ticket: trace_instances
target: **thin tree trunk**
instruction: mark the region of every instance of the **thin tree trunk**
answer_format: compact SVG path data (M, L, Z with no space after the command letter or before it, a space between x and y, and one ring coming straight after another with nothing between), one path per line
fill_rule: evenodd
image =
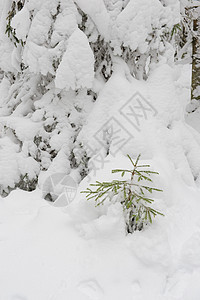
M200 100L200 6L198 6L193 8L193 30L194 34L192 44L192 73L191 92L191 99Z

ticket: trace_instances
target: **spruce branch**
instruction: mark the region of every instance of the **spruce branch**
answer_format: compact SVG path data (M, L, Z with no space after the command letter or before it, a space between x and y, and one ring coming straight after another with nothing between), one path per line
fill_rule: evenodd
M132 232L135 230L141 230L143 226L149 223L152 223L153 218L157 215L165 215L151 207L154 200L149 196L155 192L162 192L162 190L160 189L143 184L140 184L140 181L152 182L151 175L158 175L159 173L154 171L143 169L146 168L150 168L150 165L138 165L140 157L139 154L135 162L135 163L129 155L127 155L130 161L132 166L132 170L126 169L116 169L112 170L112 173L121 173L122 178L127 172L131 176L130 180L113 180L109 182L105 182L95 181L97 182L89 185L95 189L88 188L84 191L80 192L86 194L86 199L91 201L91 199L95 200L97 206L101 205L108 199L112 201L117 199L122 204L124 211L126 215L127 229L128 232Z

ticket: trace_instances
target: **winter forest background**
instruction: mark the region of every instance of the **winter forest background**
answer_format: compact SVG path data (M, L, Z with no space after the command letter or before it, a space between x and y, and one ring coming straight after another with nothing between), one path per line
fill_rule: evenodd
M0 0L0 217L0 240L1 244L0 275L0 300L23 300L27 299L56 300L144 299L161 300L200 300L200 220L199 216L200 198L200 12L199 1L179 0ZM155 212L160 211L164 216L158 214L153 222L148 217L144 227L135 226L132 219L131 229L127 230L127 213L113 189L103 204L95 207L94 199L87 201L85 195L79 192L87 189L90 183L119 180L120 176L110 173L114 169L131 169L127 154L135 161L140 153L141 164L150 165L152 170L160 174L152 174L152 181L147 192L152 194ZM58 184L60 177L66 176L68 184L77 190L73 201L65 203L67 195ZM140 187L138 201L147 197ZM153 187L163 189L161 194ZM53 205L59 199L61 204Z

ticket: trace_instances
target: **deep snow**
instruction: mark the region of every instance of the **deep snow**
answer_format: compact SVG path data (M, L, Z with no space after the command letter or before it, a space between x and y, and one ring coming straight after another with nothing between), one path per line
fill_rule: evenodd
M11 193L7 198L1 199L0 220L0 243L0 299L5 300L29 299L54 300L100 299L133 300L155 299L198 300L200 293L200 227L199 212L200 206L199 197L200 189L186 185L171 163L158 157L151 162L160 173L157 183L164 188L163 196L155 201L155 206L165 213L165 217L158 216L150 227L146 227L144 231L126 235L122 209L120 204L106 205L96 208L92 202L87 202L79 192L87 187L89 182L85 179L80 186L76 199L65 208L56 208L41 199L41 194L39 190L29 193L18 190ZM97 174L97 179L110 178L109 169L114 167L128 164L127 160L119 156Z
M199 177L194 181L194 176L198 177L199 171L200 140L197 131L185 123L184 111L188 100L188 83L189 67L179 66L174 69L164 65L157 69L146 83L135 80L130 81L124 75L124 70L120 65L112 79L104 88L105 93L102 93L85 128L86 133L82 132L83 136L91 141L92 147L97 147L91 136L110 118L109 114L103 113L98 123L94 121L98 111L107 112L106 107L111 105L108 101L115 98L112 93L120 98L136 91L151 101L157 113L155 117L151 112L143 122L138 132L131 124L123 123L135 135L115 154L116 148L109 148L113 151L100 166L96 166L81 183L74 201L64 208L54 207L42 198L43 180L40 181L40 189L30 193L18 190L14 191L6 198L2 198L0 202L0 300L65 300L102 300L121 299L132 300L198 300L200 293L200 221L199 217L200 203ZM85 190L90 182L112 180L111 170L118 168L129 168L130 164L126 156L127 152L134 158L139 151L143 152L142 162L150 164L160 175L154 178L154 186L162 188L164 193L154 196L155 200L154 207L166 215L157 216L153 223L140 232L126 235L122 206L118 203L112 204L108 202L100 207L95 207L94 202L88 202L80 191ZM123 115L119 115L118 121L122 123ZM7 173L13 173L5 166ZM8 153L10 160L13 153ZM16 162L13 155L13 163ZM4 143L9 146L8 141Z
M28 32L26 44L20 59L19 52L5 36L3 29L10 1L0 1L1 21L0 37L1 41L0 54L0 65L4 72L18 70L21 57L29 66L31 72L45 74L49 73L55 75L57 91L53 88L40 97L36 91L37 79L31 73L30 89L26 90L26 79L13 87L5 77L0 86L1 121L0 128L0 184L13 188L23 172L28 174L30 179L39 173L40 165L29 155L36 155L37 149L32 140L37 133L43 135L41 125L46 109L48 117L45 124L50 126L54 116L58 117L61 128L49 135L49 145L59 152L51 165L49 154L44 151L42 158L42 167L49 170L40 173L38 190L29 193L19 190L12 191L8 197L0 199L0 300L151 300L200 300L200 220L199 216L200 202L200 125L198 119L199 111L193 114L185 114L190 95L190 69L188 65L170 66L173 61L173 49L169 46L159 64L152 67L147 81L139 81L132 76L126 63L120 57L113 57L113 75L106 83L96 75L94 80L92 52L88 50L88 42L84 33L77 28L78 18L74 2L61 0L62 11L54 25L55 29L50 48L43 45L46 41L51 24L50 12L55 12L58 1L41 1L31 0L11 21L22 41ZM154 194L154 207L166 215L156 217L153 223L141 231L126 235L123 211L120 204L107 202L102 206L96 207L92 201L88 202L80 192L97 180L112 180L111 169L130 167L126 154L135 158L142 152L142 162L150 164L160 175L153 178L154 185L164 190L162 194ZM178 1L164 7L154 0L130 1L123 13L118 16L121 8L103 1L95 1L89 6L89 1L75 0L89 16L105 40L111 40L115 54L119 53L121 44L125 38L126 45L143 53L147 50L146 39L151 32L151 25L162 27L163 18L171 26L178 13ZM80 183L75 199L65 207L56 207L43 199L44 186L46 177L57 172L70 172L70 161L65 159L70 155L73 132L64 113L71 113L69 122L83 126L77 138L84 146L101 158L100 160L94 155L89 164L90 174ZM112 141L108 148L110 153L106 156L106 144L100 144L102 131L111 125L117 128L121 144ZM59 101L57 94L60 88L92 87L98 96L94 106L85 89L78 96L72 91L62 91L62 100ZM73 111L72 102L80 106L87 122L80 120L78 112ZM141 120L131 118L126 109L133 106ZM32 23L28 24L27 11L37 10ZM55 57L62 60L55 74L52 64ZM159 46L162 53L163 45L158 35L153 51ZM36 97L35 112L30 111L32 96ZM79 43L86 51L72 50L76 46L77 38ZM145 5L135 20L135 12L141 4ZM145 29L142 24L151 7L152 18L145 19ZM80 175L73 171L69 174L80 181ZM139 103L145 105L146 110L137 111ZM11 116L12 105L19 104ZM96 33L93 27L90 39L94 38ZM15 97L15 89L21 92ZM139 35L134 32L134 27L139 31ZM23 17L25 26L19 21ZM21 153L20 145L19 140L23 145ZM4 133L4 126L9 129ZM174 1L166 0L166 4ZM67 141L63 147L63 140ZM70 76L71 81L66 83Z

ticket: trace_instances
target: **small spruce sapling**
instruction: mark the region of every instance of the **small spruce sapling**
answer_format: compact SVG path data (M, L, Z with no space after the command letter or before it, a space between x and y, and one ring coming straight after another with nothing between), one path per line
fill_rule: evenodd
M94 199L97 206L103 204L106 199L108 199L113 202L114 201L119 201L122 205L124 210L127 228L127 232L131 233L136 230L142 230L144 226L151 222L156 215L160 215L164 216L162 213L154 209L151 205L154 201L150 196L153 191L162 192L162 190L141 183L142 181L147 182L152 182L152 179L149 177L153 174L158 174L160 173L145 169L150 167L150 165L138 165L140 154L134 163L131 157L127 155L133 167L132 170L124 169L118 169L112 170L112 173L120 173L123 178L126 172L130 174L130 180L114 180L110 182L100 182L98 181L94 184L89 185L96 188L94 190L88 188L81 193L86 193L87 200Z

